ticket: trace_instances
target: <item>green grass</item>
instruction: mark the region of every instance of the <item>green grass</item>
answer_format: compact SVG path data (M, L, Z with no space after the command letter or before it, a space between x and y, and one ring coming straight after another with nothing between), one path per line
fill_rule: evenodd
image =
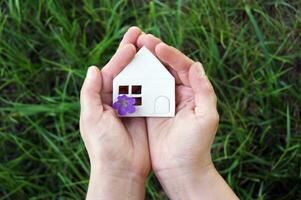
M169 1L165 3L158 1L146 1L130 0L126 1L92 0L73 1L35 0L0 0L0 199L83 199L87 188L89 173L89 163L86 151L80 137L78 125L79 113L79 91L88 66L94 64L102 66L108 61L115 51L122 36L129 26L136 25L180 49L192 58L202 62L215 87L219 99L220 125L212 150L216 167L241 199L301 199L301 28L301 2L297 0L286 1L282 0L236 1L210 0ZM154 175L150 175L147 184L146 199L167 199Z

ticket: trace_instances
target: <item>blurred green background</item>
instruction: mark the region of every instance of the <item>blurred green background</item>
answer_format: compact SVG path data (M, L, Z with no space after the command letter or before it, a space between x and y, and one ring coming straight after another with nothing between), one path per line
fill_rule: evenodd
M161 1L123 0L119 1L103 0L60 1L48 0L0 0L0 199L84 199L89 177L89 161L79 133L78 123L79 117L79 93L87 67L93 64L103 66L113 54L124 33L130 26L134 25L163 39L167 43L176 47L194 59L202 62L215 88L219 100L220 126L212 149L215 164L219 171L241 199L301 199L301 13L301 0L285 0L195 0ZM167 199L154 175L150 174L147 184L146 199Z

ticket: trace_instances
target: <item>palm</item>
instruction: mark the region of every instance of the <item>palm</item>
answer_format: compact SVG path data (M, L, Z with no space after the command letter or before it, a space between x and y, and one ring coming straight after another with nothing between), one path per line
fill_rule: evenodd
M101 146L101 148L95 150L88 154L96 159L92 160L102 160L102 162L107 164L110 168L121 167L128 167L125 170L131 171L138 174L141 173L146 176L149 170L149 156L146 137L145 139L146 133L145 120L141 118L139 120L138 118L124 119L120 120L113 111L109 107L101 114L97 124L89 126L89 130L94 136L90 143L96 143L90 146Z

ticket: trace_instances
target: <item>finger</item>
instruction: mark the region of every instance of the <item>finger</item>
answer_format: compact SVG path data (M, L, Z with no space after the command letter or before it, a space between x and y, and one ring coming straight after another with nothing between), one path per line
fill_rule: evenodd
M140 36L141 32L141 31L138 27L134 26L132 27L130 27L124 35L122 41L120 43L119 48L123 47L126 44L131 44L136 45L138 37Z
M204 69L201 63L197 62L196 63L192 65L190 70L189 73L189 78L190 84L194 93L195 93L195 114L199 116L208 116L215 115L216 113L216 96L213 87L205 73Z
M137 40L137 47L140 48L143 46L144 46L148 49L155 55L155 48L157 44L161 43L161 40L160 39L156 37L151 34L141 34Z
M105 112L111 113L109 114L113 115L111 116L118 117L115 111L111 106L105 104L103 105Z
M88 68L87 74L82 87L81 92L80 99L81 109L81 113L86 117L91 116L95 116L101 114L103 111L103 107L102 105L100 93L102 89L102 78L100 70L95 66L92 66Z
M110 92L106 92L108 93L101 93L102 101L103 105L112 105L112 93Z
M193 101L194 99L194 93L191 87L189 86L180 85L176 86L176 109L181 109L189 102Z
M181 52L175 48L167 45L166 44L162 42L163 43L158 44L155 49L157 57L165 63L166 63L172 68L176 71L180 79L184 85L189 85L189 79L188 77L190 66L195 62L186 56Z
M103 84L103 91L106 92L111 92L112 90L112 84L113 78L119 74L124 68L132 60L136 53L136 49L134 45L132 44L125 44L123 47L119 48L115 54L102 70Z
M178 74L177 71L176 72L173 68L169 67L166 63L165 65L168 70L172 75L175 79L176 86L177 85L182 85L182 83L181 79L180 79Z

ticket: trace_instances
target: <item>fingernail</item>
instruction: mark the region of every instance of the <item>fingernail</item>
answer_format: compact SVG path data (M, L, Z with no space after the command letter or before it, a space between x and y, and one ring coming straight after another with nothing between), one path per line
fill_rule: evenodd
M204 69L201 63L200 62L196 62L195 64L197 69L197 71L200 77L201 76L206 76Z
M141 30L136 26L131 26L128 30L136 29Z
M96 66L92 66L90 67L89 67L87 71L86 78L90 79L94 79L97 75L95 74L97 73L96 70Z

